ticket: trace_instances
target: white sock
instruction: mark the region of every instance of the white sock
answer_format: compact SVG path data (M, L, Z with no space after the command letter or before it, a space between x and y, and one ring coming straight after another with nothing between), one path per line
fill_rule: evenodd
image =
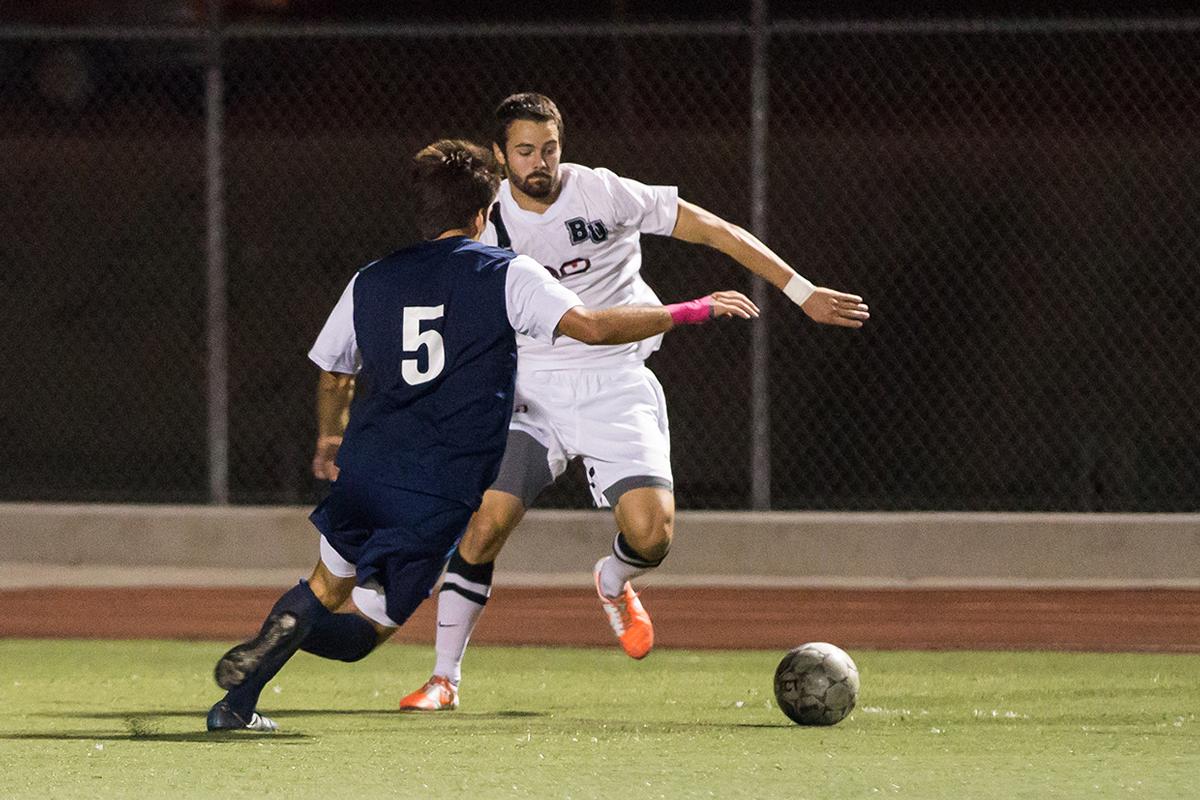
M457 685L461 679L461 666L471 634L484 610L487 598L490 594L491 586L468 581L461 576L447 572L438 599L436 645L436 660L433 674L445 677ZM484 603L477 602L482 598Z
M601 568L599 584L601 592L607 597L614 598L621 594L625 583L656 568L663 559L653 562L647 561L631 549L619 533L613 544L611 557L605 560Z
M650 567L638 567L625 563L614 557L610 557L605 560L600 573L600 588L605 597L616 598L621 594L625 583L649 571Z

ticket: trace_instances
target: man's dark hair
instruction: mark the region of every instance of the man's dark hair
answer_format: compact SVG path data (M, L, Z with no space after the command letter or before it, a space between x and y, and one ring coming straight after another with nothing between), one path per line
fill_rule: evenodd
M449 230L467 228L481 209L486 209L494 199L500 183L500 178L492 155L488 149L467 141L445 139L432 143L417 153L413 160L412 175L417 229L423 239L432 239Z
M503 100L496 109L495 116L498 124L494 140L502 150L506 149L508 129L511 123L517 120L527 120L537 122L553 121L556 125L560 146L564 135L563 120L558 108L550 98L537 93L527 92L512 95Z

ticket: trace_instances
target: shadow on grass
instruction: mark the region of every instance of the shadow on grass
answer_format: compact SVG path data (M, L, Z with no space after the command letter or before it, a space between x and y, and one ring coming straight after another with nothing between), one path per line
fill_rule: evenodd
M312 737L298 733L206 732L181 733L137 732L124 733L108 731L63 731L61 732L19 733L0 734L0 740L17 741L80 741L97 742L130 741L180 743L261 743L269 741L276 741L286 744L298 744Z
M485 720L523 718L534 718L548 716L543 712L516 710L507 710L492 712L469 712L457 711L448 713L402 712L397 710L363 709L274 709L263 706L270 717L311 716L346 716L392 718L427 718L431 717L464 720ZM152 720L156 718L193 718L202 719L206 713L205 709L187 709L124 711L79 711L37 712L28 716L61 719L126 720Z
M615 731L631 733L670 733L690 731L722 730L726 731L745 730L782 730L793 729L801 731L828 732L834 729L843 730L852 726L843 724L827 726L804 726L793 723L780 716L779 722L725 722L721 721L685 720L669 721L663 720L640 722L633 720L616 721L590 718L577 718L574 722L610 732Z

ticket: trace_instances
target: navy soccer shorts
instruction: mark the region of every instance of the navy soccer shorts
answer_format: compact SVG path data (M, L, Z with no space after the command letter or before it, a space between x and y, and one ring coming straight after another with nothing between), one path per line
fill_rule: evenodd
M386 599L387 616L398 625L402 625L418 606L429 597L443 567L465 530L473 510L460 502L355 478L343 470L331 486L330 493L310 515L310 520L340 556L356 567L356 585L382 588Z

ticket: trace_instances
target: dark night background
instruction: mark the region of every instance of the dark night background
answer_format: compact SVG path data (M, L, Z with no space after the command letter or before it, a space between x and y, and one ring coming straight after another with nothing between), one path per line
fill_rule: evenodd
M1200 339L1195 322L1200 291L1200 35L1194 29L1115 27L1111 30L774 33L769 49L768 243L804 275L866 296L875 318L861 333L818 329L780 299L770 308L773 505L778 508L1175 511L1200 509ZM750 42L748 36L454 35L432 38L257 35L249 31L224 45L231 400L231 484L236 502L308 502L322 490L308 477L315 371L304 353L353 269L409 240L404 163L423 143L446 134L487 138L489 111L503 95L532 88L556 97L566 116L566 158L652 182L678 184L682 196L750 226ZM0 437L8 444L1 499L203 502L207 496L205 428L205 49L202 40L72 38L72 24L186 26L204 21L195 3L0 2L0 24L62 24L66 33L0 37L0 282L8 371L0 398ZM732 325L675 333L651 362L669 399L680 507L745 508L749 500L749 328ZM749 20L750 3L465 4L289 2L228 3L228 22L569 23ZM771 19L1178 17L1190 9L1179 3L771 3ZM666 301L750 283L727 258L679 243L647 239L645 275ZM549 504L586 504L582 487L569 481L546 497Z

